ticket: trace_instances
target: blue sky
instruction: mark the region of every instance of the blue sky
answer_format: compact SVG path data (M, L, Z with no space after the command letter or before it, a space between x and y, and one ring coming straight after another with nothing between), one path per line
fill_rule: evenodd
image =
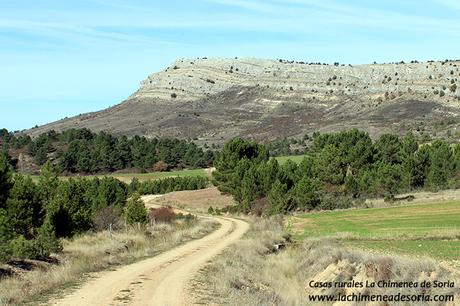
M0 126L13 130L26 128L85 112L98 110L119 103L137 89L141 80L151 73L167 67L175 58L190 57L256 57L359 64L360 63L460 58L460 0L383 0L379 1L349 0L190 0L186 1L108 0L84 0L74 1L52 0L0 0Z

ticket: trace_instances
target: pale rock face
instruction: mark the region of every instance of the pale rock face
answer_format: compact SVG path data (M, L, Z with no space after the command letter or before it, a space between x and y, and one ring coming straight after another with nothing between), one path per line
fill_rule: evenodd
M368 97L385 99L385 93L399 95L436 99L442 89L445 93L444 100L458 95L459 88L454 92L450 92L451 80L460 83L460 62L442 62L422 63L361 65L354 66L314 65L282 62L272 60L244 59L190 59L176 60L164 71L152 74L141 83L141 88L129 98L147 98L163 100L179 99L192 101L227 90L233 86L241 86L250 87L257 86L277 91L279 96L288 98L290 90L306 98L317 96L324 98L343 95L352 96Z
M180 59L175 61L165 70L152 74L142 82L140 88L125 101L108 109L58 121L25 132L34 136L51 129L60 130L85 127L94 130L129 136L142 135L149 137L173 137L191 139L204 143L221 143L232 137L246 137L265 141L282 137L299 136L316 131L327 132L353 128L365 129L374 137L387 132L403 133L412 130L420 133L442 132L459 127L460 103L460 61L434 62L396 64L334 65L311 64L251 58L225 59Z

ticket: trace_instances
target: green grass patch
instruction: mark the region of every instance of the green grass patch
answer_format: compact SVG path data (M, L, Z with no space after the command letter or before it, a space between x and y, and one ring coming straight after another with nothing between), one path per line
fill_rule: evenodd
M135 177L141 180L151 180L164 178L169 177L175 177L196 176L205 177L206 173L204 169L186 169L184 170L173 171L163 172L137 173L115 173L109 175L118 178L124 178L131 179Z
M418 255L424 255L447 259L460 259L460 201L399 206L386 208L356 209L341 211L320 212L304 215L297 219L294 225L296 232L296 238L301 240L310 237L338 237L348 245L356 247L390 251Z
M275 157L279 164L283 164L287 162L287 160L291 160L296 163L300 163L304 157L306 155L294 155L290 156L283 156Z
M89 177L87 178L95 177L99 177L101 178L105 176L109 176L117 178L125 182L129 182L135 177L142 181L159 179L163 178L172 177L197 176L203 177L208 176L204 169L187 169L183 170L171 171L160 172L138 173L111 173L100 175L73 176L61 176L58 178L65 180L71 177ZM38 181L38 175L29 175L34 181Z

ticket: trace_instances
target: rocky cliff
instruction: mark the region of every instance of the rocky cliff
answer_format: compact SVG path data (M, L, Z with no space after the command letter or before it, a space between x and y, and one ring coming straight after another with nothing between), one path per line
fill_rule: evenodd
M125 101L108 109L54 122L28 131L33 136L50 129L60 130L75 127L85 127L98 131L102 130L117 134L190 138L209 143L220 142L231 137L240 136L262 140L299 135L316 131L332 131L355 127L367 130L373 135L391 131L402 132L409 130L434 133L457 128L460 111L460 61L356 65L329 65L278 60L248 59L202 59L179 59L163 71L152 74L142 82L140 88Z

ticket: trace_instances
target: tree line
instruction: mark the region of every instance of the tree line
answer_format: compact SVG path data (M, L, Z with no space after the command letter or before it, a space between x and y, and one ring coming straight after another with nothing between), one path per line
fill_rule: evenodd
M213 183L224 193L231 194L238 203L238 210L260 214L284 213L296 210L345 208L353 205L353 201L373 197L383 197L392 201L398 193L421 189L437 190L457 187L459 183L460 165L460 144L453 146L443 140L439 139L423 145L410 133L403 137L393 134L385 134L374 142L366 132L355 129L338 133L324 134L314 133L311 145L306 149L304 158L299 164L289 161L282 165L269 156L268 148L255 142L239 139L234 139L228 142L217 156L215 162L216 170L213 174Z
M136 191L141 195L150 194L163 194L175 191L204 189L209 186L209 180L207 177L191 176L187 176L183 177L170 177L157 180L151 180L140 182L136 177L132 180L128 189Z
M96 178L71 178L67 180L58 180L57 173L50 162L46 162L41 170L40 175L36 181L32 180L30 176L14 173L5 155L0 153L0 263L13 258L42 258L61 249L60 238L69 237L89 231L107 230L109 227L115 230L124 224L141 223L147 223L147 213L144 204L140 198L140 193L157 192L164 192L175 190L204 188L207 184L206 178L178 177L149 182L140 183L135 181L128 185L112 177Z
M52 160L57 166L57 170L62 173L93 173L110 172L118 170L134 168L144 171L164 171L174 168L203 168L212 165L214 157L213 151L201 149L195 143L179 139L159 138L148 139L144 137L136 136L129 138L125 136L117 137L104 132L94 133L87 129L71 129L58 133L54 131L43 133L34 139L27 135L16 136L3 128L0 132L0 140L3 152L8 153L13 150L22 150L33 157L36 164L41 166L48 160Z

